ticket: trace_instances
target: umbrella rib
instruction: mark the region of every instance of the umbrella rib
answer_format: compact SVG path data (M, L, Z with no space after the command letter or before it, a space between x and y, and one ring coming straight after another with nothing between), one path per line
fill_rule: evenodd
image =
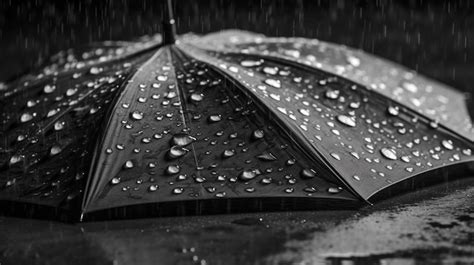
M176 90L181 102L180 107L180 111L182 120L185 127L186 128L188 127L186 119L185 111L186 109L186 102L184 92L183 90L182 92L176 78L174 80L176 88ZM191 143L192 153L193 151L193 156L196 167L199 167L199 163L197 157L194 145L195 144ZM167 54L170 62L172 62L172 48L168 48L170 49L167 49ZM171 66L176 76L176 68L171 64L173 66ZM197 174L200 178L200 172L201 171L197 170Z

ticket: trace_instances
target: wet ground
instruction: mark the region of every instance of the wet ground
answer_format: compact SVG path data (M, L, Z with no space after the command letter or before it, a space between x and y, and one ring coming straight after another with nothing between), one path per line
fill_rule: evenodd
M178 217L74 224L6 217L0 217L0 264L191 264L286 264L290 263L365 264L474 264L474 177L409 193L356 211L321 211ZM184 1L177 1L178 32L192 31L204 33L224 28L241 28L271 35L312 37L357 47L398 62L467 92L473 92L474 46L474 5L468 1L355 1L237 1L229 2L216 0L184 5ZM87 1L73 4L66 1L0 1L0 82L9 79L53 52L72 46L108 39L130 39L160 31L159 4L154 1Z
M71 224L37 220L0 217L0 264L194 264L375 264L474 264L474 178L467 178L399 196L356 211L327 211L287 212L179 217Z

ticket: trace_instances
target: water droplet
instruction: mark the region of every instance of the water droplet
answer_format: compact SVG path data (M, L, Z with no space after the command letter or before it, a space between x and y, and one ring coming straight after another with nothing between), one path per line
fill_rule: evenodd
M361 66L360 65L360 59L354 56L350 55L348 55L347 58L346 57L348 63L355 67Z
M203 94L199 93L192 93L190 97L191 101L195 102L199 102L203 100Z
M57 131L63 130L65 126L65 122L63 121L57 121L54 125L54 129Z
M181 194L184 192L184 188L180 187L176 188L175 187L172 191L172 193L176 195Z
M226 196L226 193L224 192L219 192L215 194L215 197L221 198Z
M464 149L463 148L462 153L467 156L471 156L472 154L472 150L470 149Z
M355 119L354 117L350 117L345 115L338 115L337 118L338 121L347 126L351 127L355 127L356 125Z
M310 116L310 111L307 109L298 109L298 110L302 115L306 116Z
M267 177L262 179L261 179L260 183L266 185L270 184L271 182L272 184L272 179L271 177Z
M401 159L403 162L408 163L410 162L410 160L409 156L402 156Z
M116 177L115 177L113 178L112 178L110 182L111 182L111 184L115 185L120 183L120 178Z
M22 156L18 155L13 155L10 159L9 164L12 165L17 163L21 161L22 160Z
M27 107L30 108L36 105L38 103L36 101L32 100L28 100L27 103Z
M340 154L335 153L331 153L331 155L334 159L339 160L341 160L340 156L338 155Z
M339 97L340 91L338 90L327 90L325 94L326 98L331 99L337 99Z
M135 111L131 113L130 116L133 120L139 120L143 119L143 113L138 111Z
M235 155L235 150L233 150L227 149L223 151L222 156L223 158L227 158L231 157Z
M212 123L221 121L222 119L221 115L217 114L215 115L213 115L209 116L208 121Z
M241 66L246 67L253 67L261 65L264 62L262 61L256 61L248 60L244 60L240 62Z
M435 121L431 121L430 124L429 124L432 129L435 129L439 127L439 125L438 121L434 120Z
M264 137L264 131L260 129L256 129L258 130L253 131L252 135L252 139L256 140L261 139Z
M267 79L263 82L266 84L273 87L277 88L281 88L281 84L280 80L272 79Z
M390 106L387 108L387 112L391 115L394 116L398 116L399 114L399 108L397 106L393 107L394 106Z
M173 146L172 146L168 152L168 157L172 159L178 158L184 156L189 150L181 146L175 145Z
M454 148L452 140L442 140L442 142L441 142L443 147L449 150L453 150Z
M160 75L158 77L157 75L157 80L160 81L162 81L163 82L168 80L168 76Z
M20 118L20 120L22 123L30 121L33 117L30 113L23 113Z
M264 67L263 70L264 73L271 75L276 75L278 72L278 68L276 67Z
M265 152L257 156L257 158L263 161L275 161L277 159L272 153L268 152Z
M69 88L66 92L66 96L70 97L71 96L75 94L78 90L75 88Z
M388 148L382 148L380 151L381 154L386 158L392 160L397 160L397 158L396 151L394 149Z
M360 106L360 102L351 102L349 105L350 108L354 109L358 109Z
M239 179L243 181L246 181L254 179L259 173L259 171L257 170L244 170L246 171L242 171L239 175Z
M180 172L180 167L177 165L169 165L166 170L166 172L168 175L172 175L176 174Z
M148 191L150 192L154 192L158 190L159 186L155 184L156 185L153 185L149 186Z
M316 176L316 172L312 169L303 169L300 173L301 177L305 179L310 179L315 177Z
M44 92L44 93L48 94L53 92L56 88L56 86L54 85L49 85L49 84L45 86L43 90Z
M402 87L406 90L412 93L416 93L418 89L416 85L412 83L408 82L406 82L406 81L402 83Z
M123 167L126 169L130 169L134 167L134 165L133 161L129 160L128 160L124 163Z
M53 156L59 154L62 150L62 148L60 146L56 145L55 145L51 147L50 151L50 155Z
M329 189L328 187L328 192L332 194L336 194L340 192L341 192L342 189L334 187L330 187Z
M192 142L197 139L193 137L188 135L188 134L179 133L174 135L173 134L172 142L174 145L181 146L186 146L192 143Z
M89 72L94 75L95 75L99 74L101 70L99 69L101 68L95 67L91 67Z
M255 188L253 187L248 187L244 189L246 190L245 191L249 193L251 193L255 192Z
M303 189L303 191L309 193L313 193L317 192L317 188L315 187L307 187Z

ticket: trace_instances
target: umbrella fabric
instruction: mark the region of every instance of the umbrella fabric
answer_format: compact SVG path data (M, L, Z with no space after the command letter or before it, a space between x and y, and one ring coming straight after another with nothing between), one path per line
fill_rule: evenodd
M298 197L347 202L370 198L379 191L419 174L448 166L474 161L472 154L472 126L462 94L389 63L357 51L313 40L272 38L244 32L228 31L201 37L188 34L179 39L176 45L159 46L160 36L133 43L110 43L85 51L69 51L58 55L52 64L7 86L1 99L3 116L0 191L0 199L63 207L69 201L83 198L83 213L121 206L162 202L219 199Z

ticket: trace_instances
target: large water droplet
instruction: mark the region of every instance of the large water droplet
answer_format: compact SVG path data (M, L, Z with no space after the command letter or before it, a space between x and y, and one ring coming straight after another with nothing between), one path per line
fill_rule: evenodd
M131 113L130 116L133 120L139 120L143 119L143 113L138 111L135 111Z
M116 177L115 177L113 178L112 178L110 182L111 182L111 184L115 185L120 183L120 178Z
M54 125L54 129L57 131L63 130L65 126L65 122L63 121L57 121Z
M343 124L350 127L355 127L356 125L355 119L354 117L350 117L345 115L338 115L337 118L338 121Z
M154 192L158 190L159 186L155 184L156 185L150 185L148 189L149 192Z
M326 98L331 99L337 99L339 97L340 91L338 90L327 90L325 94Z
M258 129L254 131L253 131L252 135L252 139L256 140L261 139L264 137L264 131L259 129Z
M22 123L30 121L33 117L30 113L23 113L20 118L20 120Z
M175 145L173 146L172 146L168 152L168 157L172 159L178 158L184 156L189 150L181 146Z
M180 171L180 167L177 165L169 165L166 169L166 173L169 175L173 175L179 173Z
M453 150L454 146L453 147L453 142L450 140L442 140L442 142L441 142L443 147L449 150Z
M246 171L242 171L239 175L239 179L241 179L243 181L247 181L253 179L258 175L259 171L257 170L244 170Z
M341 160L340 155L336 153L331 153L331 155L334 159L339 160Z
M209 116L208 121L212 123L221 121L222 119L221 115L217 114L215 115L213 115Z
M44 93L48 94L53 92L56 88L56 86L54 85L49 85L49 84L45 86L43 90L44 92Z
M402 87L406 90L412 93L416 93L418 89L418 88L415 84L408 82L404 81L402 84Z
M199 93L192 93L190 97L191 101L195 102L199 102L203 100L203 94Z
M126 169L130 169L134 167L134 165L133 161L129 160L128 160L124 163L123 167Z
M227 149L223 151L222 156L223 158L227 158L231 157L235 155L235 150Z
M179 133L174 135L173 134L172 143L175 145L182 146L186 146L192 143L192 142L197 139L187 134Z
M22 160L22 156L18 155L13 155L10 159L9 164L12 165L17 163L21 161Z
M271 75L276 75L278 72L278 68L276 67L264 67L263 70L264 73Z
M267 79L263 82L266 84L273 87L277 88L281 88L281 84L280 80L272 79Z
M381 154L386 158L392 160L397 160L397 158L396 151L394 149L388 148L382 148L380 151Z
M178 187L179 188L174 188L172 191L172 193L176 195L181 194L184 192L184 188Z
M390 106L387 108L387 112L391 115L394 116L398 116L399 114L399 108L397 106L393 107L394 106Z

